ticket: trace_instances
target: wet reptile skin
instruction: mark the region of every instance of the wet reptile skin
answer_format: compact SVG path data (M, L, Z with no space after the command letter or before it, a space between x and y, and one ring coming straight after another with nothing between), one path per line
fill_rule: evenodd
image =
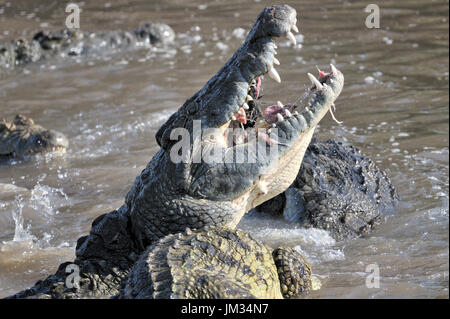
M305 259L299 254L290 248L277 248L272 252L271 248L251 238L247 233L220 228L212 228L201 232L189 231L167 236L149 247L142 255L131 271L118 298L192 298L196 299L225 298L286 298L297 297L311 289L311 269Z

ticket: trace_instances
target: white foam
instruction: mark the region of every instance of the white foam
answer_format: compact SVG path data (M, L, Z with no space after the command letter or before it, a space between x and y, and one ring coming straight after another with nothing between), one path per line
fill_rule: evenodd
M387 37L383 37L383 41L388 45L391 45L393 42L393 40Z
M216 45L217 48L222 51L226 51L228 49L228 45L222 42L217 42Z
M238 27L240 28L237 28L232 31L232 35L236 38L238 39L242 39L244 38L246 34L246 30L242 28Z
M323 254L322 255L322 260L327 261L341 260L345 260L345 256L342 250L336 249L331 249L323 252L325 253Z
M281 240L285 241L298 242L302 245L314 246L319 247L328 247L332 246L336 243L334 239L330 236L329 232L321 229L311 228L288 229L288 228L281 229L269 228L265 228L257 232L256 237L268 239L269 238L272 240L277 241Z
M366 84L373 84L375 81L375 79L371 76L367 76L364 80Z

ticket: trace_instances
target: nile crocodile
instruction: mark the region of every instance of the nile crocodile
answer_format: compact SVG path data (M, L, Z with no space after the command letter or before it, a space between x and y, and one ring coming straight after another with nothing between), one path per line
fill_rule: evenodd
M264 74L280 83L280 76L273 66L280 63L275 57L277 47L274 41L281 37L296 41L293 32L298 32L296 25L296 11L288 5L267 7L261 12L243 44L217 73L207 82L203 88L191 97L168 119L156 133L156 139L160 149L137 178L126 196L124 204L118 209L98 217L94 221L89 235L79 238L77 242L75 264L79 267L81 279L77 288L68 288L65 284L67 263L61 264L56 274L36 283L33 287L15 295L14 297L69 298L96 297L109 297L117 295L120 283L147 247L168 235L183 232L188 228L199 230L211 226L233 229L246 212L286 190L294 180L316 126L329 110L343 88L344 75L331 64L329 73L319 72L319 79L308 73L312 85L308 90L308 104L303 107L293 105L268 107L264 112L258 110L255 101L259 96L262 78Z
M359 237L367 234L390 213L392 213L398 200L398 195L388 176L371 160L362 154L360 150L353 146L345 146L341 143L330 140L324 143L313 138L305 153L300 169L294 182L284 193L280 194L257 207L256 210L276 215L283 215L286 220L299 223L303 227L312 227L325 229L337 240Z
M57 56L63 57L68 56L74 56L98 54L111 54L111 52L128 50L155 45L165 45L172 44L175 38L175 34L172 28L166 24L154 23L147 23L140 26L131 32L125 31L110 31L86 32L75 29L68 29L57 31L41 31L35 34L31 40L19 39L6 43L0 44L0 71L24 65Z
M63 134L53 130L46 129L39 125L35 124L33 120L23 115L18 115L11 121L7 121L3 118L0 122L0 160L8 160L14 158L23 158L24 156L46 152L65 152L68 146L68 140Z
M311 290L312 286L311 275L311 269L308 263L298 252L288 247L279 247L273 250L265 245L251 238L249 234L239 231L213 227L202 231L192 231L188 229L182 233L168 235L147 248L136 263L123 283L118 298L155 299L167 298L198 299L251 298L268 298L272 299L289 298L296 298Z

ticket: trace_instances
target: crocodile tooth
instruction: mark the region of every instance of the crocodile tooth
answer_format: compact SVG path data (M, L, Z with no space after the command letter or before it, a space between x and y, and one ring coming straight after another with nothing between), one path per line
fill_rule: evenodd
M273 63L277 65L281 65L280 64L279 60L274 57L273 59Z
M308 76L312 83L313 84L315 85L318 90L323 88L322 84L310 73L307 73Z
M331 84L335 81L334 80L330 78L329 80Z
M274 55L277 55L277 51L275 49L273 52Z
M285 109L285 113L287 117L291 117L292 116L291 112L287 109Z
M272 123L272 127L275 128L276 126L276 124L274 123Z
M330 64L331 70L334 76L337 76L338 74L338 72L336 68L333 64Z
M277 118L278 122L282 122L284 120L282 115L279 113L277 113Z
M268 187L267 182L261 181L258 185L260 190L263 194L267 194L268 192Z
M279 47L274 43L273 42L274 49L277 49Z
M232 119L234 122L236 119L236 118L233 114Z
M309 111L309 108L307 107L305 107L305 111L309 112L307 111Z
M246 110L250 109L249 108L248 104L247 103L243 103L242 107Z
M296 39L293 33L289 31L288 33L287 31L287 35L286 35L289 40L291 41L293 45L296 45Z
M296 115L299 115L298 111L294 111L295 116Z
M247 95L246 100L247 101L253 101L253 98L249 95Z
M294 24L292 27L292 30L297 33L299 32L299 31L298 27Z
M277 101L277 105L280 107L284 107L284 106L281 101Z
M266 131L270 134L272 131L273 130L269 129Z
M268 76L274 80L275 81L279 83L281 83L281 79L278 73L275 68L272 67L268 72Z

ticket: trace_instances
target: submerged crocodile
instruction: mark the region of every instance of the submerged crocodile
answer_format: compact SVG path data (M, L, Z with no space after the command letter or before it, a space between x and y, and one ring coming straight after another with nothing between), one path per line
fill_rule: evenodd
M273 65L279 63L276 57L276 39L286 37L295 43L294 32L298 32L296 25L296 11L288 5L267 7L260 14L243 44L223 67L207 82L205 86L186 101L162 126L156 133L156 140L161 148L137 178L127 195L123 206L112 212L100 216L94 221L89 235L79 238L77 242L75 264L79 267L81 280L78 288L69 288L64 284L67 277L66 267L72 263L62 263L56 273L13 297L68 298L97 297L110 297L118 294L121 282L147 247L168 235L183 232L188 228L200 230L212 226L234 229L244 214L253 208L286 190L294 181L316 126L329 110L343 88L344 82L343 74L332 65L328 73L320 72L319 77L308 74L312 84L309 90L309 104L304 107L293 105L273 105L260 113L255 102L259 96L263 74L280 83L280 77Z
M23 158L24 156L47 152L65 152L68 146L68 139L63 134L53 130L48 130L37 124L35 124L33 120L23 115L18 115L11 121L7 121L3 118L0 122L0 160L8 160L14 158Z
M173 43L175 38L175 34L172 28L166 24L154 23L147 23L130 32L126 31L112 31L84 32L80 30L73 29L68 29L57 31L41 31L35 34L31 40L20 39L6 43L0 44L0 71L24 65L57 56L74 56L94 54L111 54L111 52L127 50L154 45L167 45Z
M362 154L360 150L352 146L346 146L334 141L321 142L313 138L305 154L301 167L293 184L283 193L258 206L256 210L279 216L283 215L286 220L299 223L303 227L312 227L325 229L337 240L358 237L367 234L390 213L392 213L398 200L398 195L388 176L371 160Z
M246 233L239 231L213 227L203 231L192 231L188 229L184 232L167 236L147 248L136 263L124 282L118 298L157 299L178 298L186 299L267 298L274 299L299 297L312 290L311 269L308 263L298 252L288 247L279 247L273 250L253 239Z

